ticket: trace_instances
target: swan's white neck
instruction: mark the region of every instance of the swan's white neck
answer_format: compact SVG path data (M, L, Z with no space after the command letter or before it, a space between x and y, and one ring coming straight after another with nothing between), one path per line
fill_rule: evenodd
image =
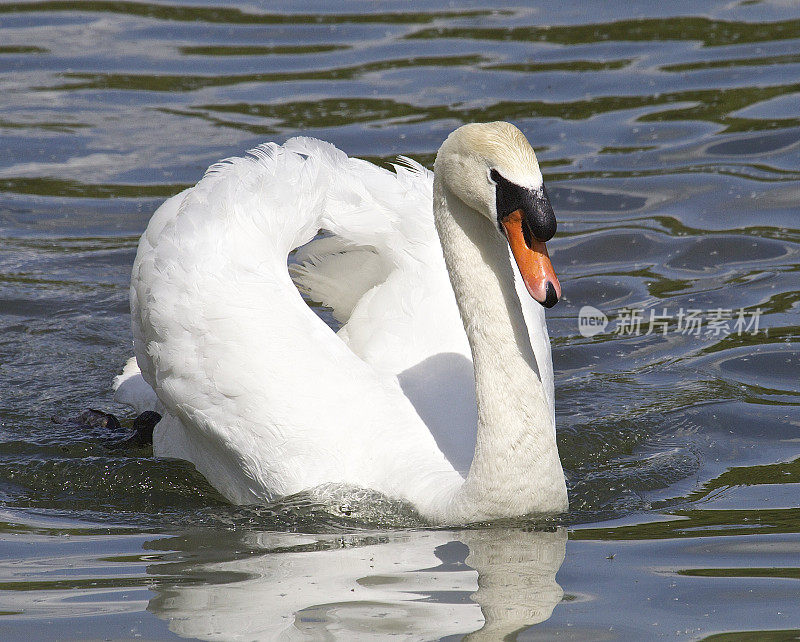
M445 521L473 521L543 512L561 512L567 509L566 487L557 448L552 414L541 380L517 293L507 243L489 220L463 203L435 178L434 183L434 216L449 274L473 356L478 414L478 432L474 458L467 478L447 502Z

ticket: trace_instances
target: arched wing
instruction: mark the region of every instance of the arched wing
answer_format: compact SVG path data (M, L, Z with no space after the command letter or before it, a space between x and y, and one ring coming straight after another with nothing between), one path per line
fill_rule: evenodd
M217 165L179 201L169 201L156 213L141 240L132 276L131 295L136 358L146 381L156 393L169 417L157 428L155 448L188 459L232 501L246 502L287 494L330 481L352 483L410 499L419 488L460 480L394 377L375 367L339 338L307 307L287 273L287 254L326 228L340 238L361 243L380 231L403 230L402 216L386 223L379 214L336 210L336 204L354 190L353 170L371 171L369 164L349 158L328 144L307 141L259 147L250 158L231 159ZM183 455L166 446L172 429L176 442L192 441ZM375 248L384 260L387 250L400 255L402 249L386 241ZM398 273L396 268L367 293L382 290ZM346 327L365 303L365 294L353 306ZM363 224L364 235L355 233Z

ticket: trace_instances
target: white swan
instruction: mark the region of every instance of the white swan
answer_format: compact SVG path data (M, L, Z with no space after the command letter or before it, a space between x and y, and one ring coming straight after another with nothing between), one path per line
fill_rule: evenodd
M156 211L140 241L130 286L135 359L117 379L117 399L143 410L155 408L164 415L154 432L154 454L189 460L230 502L256 503L334 482L369 488L411 503L427 520L456 523L567 509L567 491L555 440L552 363L542 305L553 306L561 292L544 244L555 232L555 221L533 150L516 126L498 122L462 126L448 137L438 152L433 175L410 159L393 173L347 156L327 143L303 138L257 147L248 158L233 158L213 166L196 186L168 200ZM304 302L297 288L331 308L342 327L337 336ZM298 246L297 264L287 271L287 256Z

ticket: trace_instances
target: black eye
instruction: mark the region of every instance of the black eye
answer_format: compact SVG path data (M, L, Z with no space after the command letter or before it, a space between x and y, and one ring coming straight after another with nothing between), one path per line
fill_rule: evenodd
M496 184L501 182L503 179L499 172L494 168L492 168L489 175L491 180Z

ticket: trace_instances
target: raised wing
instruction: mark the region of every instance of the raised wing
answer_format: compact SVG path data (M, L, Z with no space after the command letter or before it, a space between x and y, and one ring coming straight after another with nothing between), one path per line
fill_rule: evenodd
M287 273L287 255L324 229L363 248L369 239L382 261L393 255L414 263L393 240L379 244L380 236L418 225L399 214L387 221L386 212L357 209L337 210L337 204L363 192L363 183L391 185L391 173L351 159L329 145L308 139L279 146L271 144L257 148L249 158L230 159L212 167L199 184L184 194L178 205L169 200L154 216L141 240L132 276L131 297L136 357L144 378L155 391L168 416L156 427L155 452L188 459L231 501L252 502L283 495L328 482L351 483L420 502L437 495L430 489L461 482L399 385L397 379L361 358L308 308ZM379 287L373 286L353 304L346 326L351 324L360 308L371 314L369 304L399 272L394 267ZM364 174L360 188L353 172ZM366 340L362 345L375 347L378 342ZM407 303L398 303L394 309L403 310Z

